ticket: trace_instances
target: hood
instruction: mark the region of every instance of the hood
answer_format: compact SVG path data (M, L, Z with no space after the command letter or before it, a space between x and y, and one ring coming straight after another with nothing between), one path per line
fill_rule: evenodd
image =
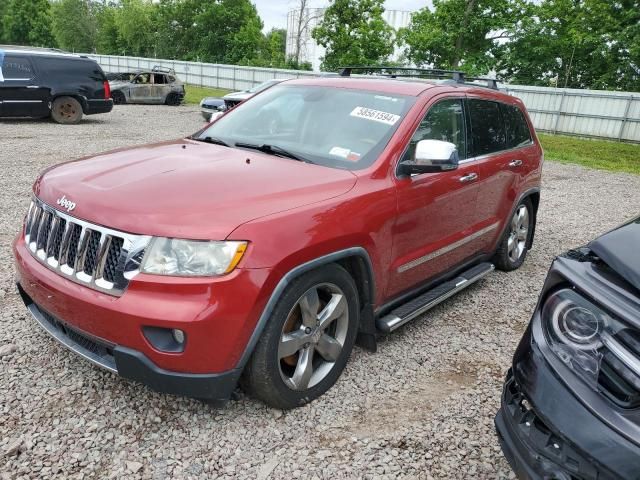
M120 88L128 84L130 82L119 80L111 80L113 81L109 81L110 88L112 89L116 88Z
M592 241L588 246L594 253L612 269L632 285L636 288L640 290L640 216L633 220L611 231Z
M356 176L350 172L296 161L252 151L229 148L185 139L176 141L119 150L59 165L45 172L34 185L34 193L47 204L57 207L56 201L63 197L76 204L72 216L129 233L195 239L223 240L240 225L257 218L329 199L345 193L355 185Z

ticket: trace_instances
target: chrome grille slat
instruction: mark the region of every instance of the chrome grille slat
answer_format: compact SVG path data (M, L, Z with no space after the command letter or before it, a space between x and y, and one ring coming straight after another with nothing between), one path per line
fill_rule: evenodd
M48 205L34 197L25 221L24 238L28 248L34 257L49 269L72 281L111 295L119 296L125 291L129 281L139 272L139 261L151 237L125 233L97 225L75 218Z

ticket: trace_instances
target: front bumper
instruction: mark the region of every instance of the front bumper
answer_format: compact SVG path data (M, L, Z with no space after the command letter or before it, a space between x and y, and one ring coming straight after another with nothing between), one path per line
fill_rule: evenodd
M68 348L97 364L130 379L140 381L159 391L215 400L225 399L232 392L241 371L241 361L269 295L269 271L261 269L237 270L224 277L201 279L161 277L140 274L133 279L122 296L114 297L77 284L48 269L32 256L20 234L13 245L19 289L26 306L44 329ZM166 351L155 345L144 333L149 327L159 329L180 329L186 334L186 340L183 351ZM98 358L87 353L87 344L90 352L98 352Z
M18 290L28 310L43 330L62 345L95 365L117 374L124 378L142 383L159 392L187 396L205 400L221 406L230 398L241 373L239 369L217 374L192 374L168 371L157 366L142 353L133 349L112 344L101 339L96 338L61 321L40 308L26 293L19 283Z
M640 448L605 423L588 408L589 398L578 399L553 372L536 345L531 343L531 327L522 339L515 358L513 370L509 371L504 388L501 407L495 419L496 428L502 449L514 471L522 479L575 479L596 480L637 478L640 471Z

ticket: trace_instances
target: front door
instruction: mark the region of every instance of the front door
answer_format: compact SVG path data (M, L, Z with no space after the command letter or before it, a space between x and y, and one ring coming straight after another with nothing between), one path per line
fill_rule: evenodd
M420 123L411 140L403 159L411 159L418 141L428 139L447 141L457 145L460 162L458 169L452 171L415 175L397 180L398 217L394 228L392 262L387 297L392 297L446 271L463 262L474 253L474 239L475 209L478 192L477 182L479 175L477 164L468 158L466 125L463 98L445 98L432 105Z
M151 73L141 73L135 77L131 83L130 92L130 96L132 101L136 103L151 103L152 92Z
M5 117L14 117L31 116L36 117L49 115L48 97L49 90L36 84L36 73L29 57L8 54L0 58L0 114Z

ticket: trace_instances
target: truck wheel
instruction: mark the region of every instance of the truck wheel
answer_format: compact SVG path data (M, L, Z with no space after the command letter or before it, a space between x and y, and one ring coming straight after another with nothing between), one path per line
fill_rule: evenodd
M356 285L348 272L338 265L331 264L297 278L284 292L272 314L243 374L242 385L247 392L272 407L283 409L289 409L306 404L322 395L336 382L343 370L352 350L358 327L359 304Z
M82 118L83 114L82 106L79 101L72 97L65 96L56 98L53 102L51 110L51 116L55 122L62 124L78 124Z
M126 104L126 98L123 92L119 91L115 91L111 93L111 95L114 105L117 105Z
M494 257L494 263L499 270L510 271L517 269L523 264L527 254L529 244L533 230L533 222L534 220L532 204L530 198L525 198L517 206Z
M174 92L172 92L167 95L165 102L166 105L173 106L179 106L182 100L178 94Z

